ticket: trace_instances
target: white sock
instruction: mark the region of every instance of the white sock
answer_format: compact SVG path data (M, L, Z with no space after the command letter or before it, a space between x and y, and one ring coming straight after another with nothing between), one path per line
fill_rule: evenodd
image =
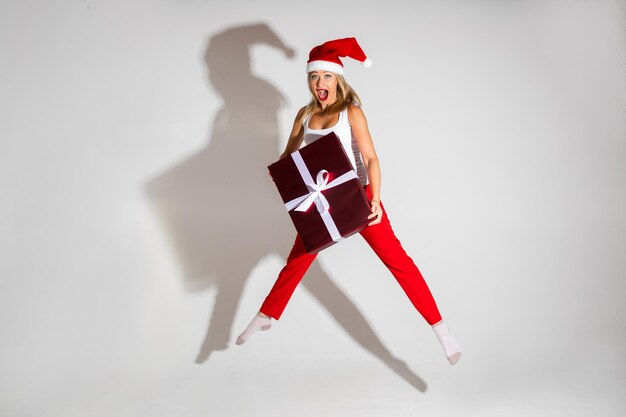
M237 338L236 342L237 346L242 344L249 340L254 333L259 330L268 330L271 326L271 318L263 316L259 313L257 313L248 326L241 335Z
M456 342L443 322L442 322L432 327L437 337L443 348L445 354L448 360L452 365L456 364L459 360L461 356L461 350L459 346Z

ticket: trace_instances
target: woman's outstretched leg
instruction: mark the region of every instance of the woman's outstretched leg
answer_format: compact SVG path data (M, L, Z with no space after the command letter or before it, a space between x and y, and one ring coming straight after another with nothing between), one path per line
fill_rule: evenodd
M369 245L394 276L416 309L431 326L439 322L442 318L435 301L427 284L418 268L402 247L392 229L386 212L381 201L381 207L383 211L383 217L379 224L366 227L360 233Z
M299 235L296 235L295 242L289 255L286 263L260 309L246 329L237 339L236 345L244 344L257 330L268 330L271 326L271 318L278 320L282 314L295 289L317 255L317 253L312 254L307 252Z
M451 364L456 363L460 357L460 349L443 323L442 318L433 296L427 284L418 268L403 248L393 231L385 209L382 202L380 204L383 211L383 217L379 224L366 227L360 233L369 245L394 276L414 306L417 310L433 329ZM370 200L372 198L371 191L369 185L364 188Z
M296 235L295 241L286 263L260 309L260 312L277 320L279 320L287 304L296 288L316 257L317 253L312 254L307 252L299 235Z

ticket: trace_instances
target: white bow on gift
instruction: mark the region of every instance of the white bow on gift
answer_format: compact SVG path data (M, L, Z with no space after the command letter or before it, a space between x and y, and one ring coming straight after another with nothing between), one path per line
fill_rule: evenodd
M317 175L317 180L311 184L306 183L309 193L295 199L285 204L288 210L292 210L304 212L308 210L311 205L315 202L319 213L328 211L330 206L328 201L322 193L322 191L332 188L353 178L357 178L353 170L350 171L342 175L329 183L328 180L328 170L320 170Z
M332 239L337 242L343 239L338 230L328 211L330 207L329 203L322 191L332 188L349 180L357 177L355 170L350 170L332 181L328 183L328 171L323 169L318 172L315 182L299 152L295 151L291 156L299 172L309 191L309 193L296 198L284 204L288 211L294 210L302 212L307 211L314 202L320 214Z

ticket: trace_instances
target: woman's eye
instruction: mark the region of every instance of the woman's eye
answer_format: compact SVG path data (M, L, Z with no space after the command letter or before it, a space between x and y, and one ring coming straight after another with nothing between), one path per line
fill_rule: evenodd
M330 79L332 76L330 74L326 74L325 77L325 78Z

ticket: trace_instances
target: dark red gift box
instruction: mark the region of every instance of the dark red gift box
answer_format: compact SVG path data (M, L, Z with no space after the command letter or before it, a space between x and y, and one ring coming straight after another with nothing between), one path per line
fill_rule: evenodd
M335 133L331 132L267 167L296 229L309 253L317 252L364 229L371 220L367 218L371 212L368 198L344 149Z

